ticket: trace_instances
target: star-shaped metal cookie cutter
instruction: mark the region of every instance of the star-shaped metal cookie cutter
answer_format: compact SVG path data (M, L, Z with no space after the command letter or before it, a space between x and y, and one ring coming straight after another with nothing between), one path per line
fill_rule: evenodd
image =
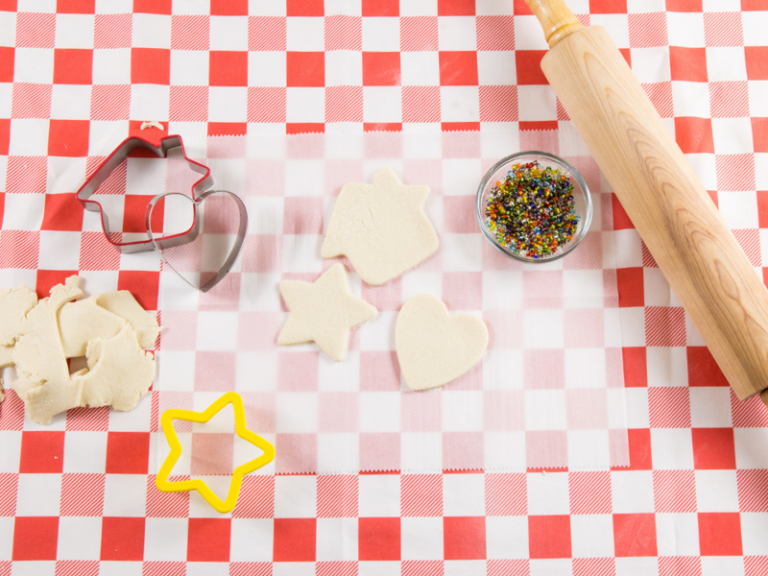
M244 476L264 466L275 458L275 449L273 445L247 428L243 401L241 396L235 392L228 392L220 397L203 412L197 412L179 409L168 409L162 414L161 425L170 446L171 450L156 477L156 487L163 492L178 492L196 490L216 510L221 513L228 513L235 508ZM233 471L229 490L226 500L221 500L208 486L203 480L198 479L170 482L168 477L182 452L182 447L173 425L173 420L183 420L205 424L227 404L232 404L234 411L236 430L238 436L260 448L264 452L261 456L238 467Z

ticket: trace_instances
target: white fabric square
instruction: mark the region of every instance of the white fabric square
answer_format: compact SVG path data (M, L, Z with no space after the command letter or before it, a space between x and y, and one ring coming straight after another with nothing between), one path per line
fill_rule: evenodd
M566 348L564 352L565 356L565 387L573 389L580 388L605 388L606 384L605 363L606 365L605 348L571 349Z
M248 51L248 16L220 16L210 15L210 50L215 51Z
M209 53L206 51L196 51L174 50L170 52L170 84L178 86L208 86L209 80Z
M708 78L709 82L724 81L743 81L747 80L747 74L745 56L743 47L706 47L706 57Z
M762 153L758 153L754 155L756 188L759 190L765 190L768 186L768 154Z
M528 530L528 520L526 516L511 516L509 517L486 517L486 550L488 559L523 559L529 557Z
M248 54L248 86L263 86L284 87L287 81L286 76L286 53L273 51L250 51Z
M276 402L276 428L278 433L316 433L318 429L318 395L314 393L294 392L285 392L278 396Z
M122 13L120 14L131 13L133 4L132 0L95 0L95 14L115 14Z
M479 104L479 88L476 86L440 86L441 121L446 122L478 122L480 119Z
M231 531L230 562L271 562L273 557L274 521L270 519L249 519L233 518L231 521L232 527Z
M667 12L667 27L669 46L692 47L705 47L703 14L700 12L696 13L680 12Z
M4 46L11 47L15 46L16 26L16 13L11 11L0 12L0 46Z
M612 509L614 514L629 513L651 513L655 512L654 503L653 480L651 471L629 471L624 470L611 472Z
M523 323L524 345L525 349L552 349L564 347L564 316L562 310L528 309L523 311Z
M524 472L526 469L526 445L525 432L484 432L485 448L486 471L500 470L516 472Z
M718 194L718 201L719 209L725 220L727 225L732 229L751 228L758 228L757 196L755 191L745 191L741 192L722 192Z
M723 556L719 557L715 556L709 557L704 555L701 559L701 576L742 576L744 573L744 561L743 557L737 556Z
M614 544L613 520L611 515L603 514L590 514L588 515L574 515L570 516L571 528L571 540L573 558L614 557Z
M443 234L441 238L441 246L443 270L447 272L454 271L461 272L476 271L480 271L482 266L482 243L485 241L480 234L475 233L471 234Z
M505 350L495 349L491 349L486 351L483 361L483 388L486 390L498 389L503 390L522 390L524 386L523 369L523 351L518 349Z
M359 424L361 432L400 432L400 408L401 396L400 392L360 392L359 397Z
M628 15L624 14L593 14L590 14L590 26L598 25L604 27L615 44L619 48L630 48L629 37Z
M486 562L477 560L450 560L444 562L444 576L484 576L487 572ZM540 576L532 572L531 572L531 576Z
M526 430L567 430L566 409L566 398L564 390L525 390L525 399Z
M401 573L400 562L392 561L362 561L358 563L358 576L400 576ZM275 571L274 576L280 576ZM312 576L314 572L307 575L308 576Z
M641 13L664 12L666 11L666 5L665 0L627 0L627 13Z
M168 118L169 114L170 87L148 84L131 84L131 96L130 115L131 119L137 119L141 121L163 119Z
M48 134L49 121L46 119L11 119L9 155L14 156L47 156ZM20 49L16 49L17 54ZM16 64L18 67L18 59Z
M356 16L360 17L362 14L361 3L354 0L326 0L325 5L325 12L326 16L333 15L343 15Z
M51 474L35 473L33 474L19 474L16 501L16 516L59 516L59 511L62 474Z
M693 428L704 427L733 427L730 403L730 390L726 387L691 387L689 391L691 412L691 424Z
M263 2L263 0L248 0L248 14L252 16L286 16L286 3L282 2Z
M94 26L95 16L90 14L57 14L56 19L55 48L78 49L93 49Z
M80 238L81 234L77 232L54 231L42 230L40 234L39 266L41 269L62 270L77 270L79 266Z
M768 29L768 12L764 11L746 11L741 14L742 18L742 27L744 42L744 46L763 46L766 44L765 39L765 30ZM735 11L741 11L740 7Z
M517 83L516 70L516 62L514 52L510 51L477 51L478 80L480 85L513 85Z
M599 429L595 430L567 430L568 467L572 470L585 470L606 469L612 465L610 451L610 439L607 430ZM626 427L626 423L622 421L622 427ZM628 465L628 460L623 464Z
M87 158L76 158L48 157L47 161L46 188L46 192L50 194L64 193L68 193L79 188L85 179Z
M321 271L322 261L319 257L322 237L318 235L302 234L293 235L287 234L283 236L283 259L282 268L283 272L315 272L319 273Z
M213 86L208 89L209 95L209 101L208 120L212 122L244 122L247 118L248 96L246 87L217 86Z
M704 12L737 12L741 10L741 4L740 0L703 0L702 5Z
M698 527L698 516L694 513L687 514L656 514L657 543L659 556L700 556Z
M14 82L21 83L48 84L52 84L53 80L53 60L54 50L35 48L21 48L17 47L14 51Z
M97 49L93 51L92 76L92 85L130 84L131 78L131 49ZM207 72L206 74L206 84L207 82Z
M401 433L401 472L421 472L429 470L442 469L442 433Z
M522 121L552 121L557 120L556 101L555 93L549 85L521 85L517 86L518 96L519 119Z
M483 167L480 159L456 159L442 162L443 184L443 194L446 196L465 196L476 193L477 187L483 175Z
M566 270L563 274L563 286L564 308L603 308L605 295L604 274L602 269L596 270Z
M132 517L144 517L146 512L145 508L147 484L146 475L138 474L105 474L104 506L103 516Z
M150 428L151 410L151 395L145 395L139 402L136 408L128 412L121 412L110 409L108 427L110 431L144 432Z
M651 429L652 460L655 469L661 470L665 469L672 470L678 470L693 469L692 435L690 429Z
M105 473L107 434L95 434L91 432L69 431L65 434L63 473ZM9 448L9 443L3 445Z
M197 338L197 350L235 350L237 345L238 323L238 314L234 312L218 312L199 312L197 320L198 331Z
M444 474L443 479L443 516L485 516L485 478L484 474L468 473L461 474Z
M359 452L359 435L355 433L319 433L318 438L318 474L337 474L347 471L360 469Z
M671 80L670 60L669 46L661 46L659 47L635 48L631 49L632 70L635 75L641 83L653 83L666 82Z
M101 549L100 541L101 527L101 517L59 517L59 525L57 555L57 560L99 560Z
M764 513L752 513L742 512L740 515L742 530L742 542L744 555L757 556L764 556L768 554L768 514Z
M400 520L401 542L401 556L403 560L443 560L443 518L419 518L405 517Z
M4 447L2 452L0 452L0 473L16 473L19 471L22 431L0 431L0 444Z
M414 295L427 292L437 296L442 295L442 274L438 272L424 272L418 271L411 271L401 277L402 300L405 302Z
M10 561L13 556L13 538L4 538L0 540L0 561ZM5 534L13 534L15 521L14 517L10 516L0 518L0 533ZM25 562L22 564L35 564L32 562Z
M56 84L52 86L51 115L51 119L84 120L90 120L91 91L91 86L85 85L66 85Z
M569 515L569 489L567 473L527 473L528 515Z
M523 302L523 278L522 271L516 270L514 271L484 271L482 280L483 296L483 310L496 310L521 309Z
M674 115L677 117L683 116L710 117L710 103L709 84L702 82L671 81L672 89Z
M263 311L280 312L280 300L279 291L277 287L281 277L279 273L241 273L241 290L239 307L240 311Z
M442 397L442 430L448 432L460 432L483 431L483 393L475 391L463 391L443 390Z
M645 306L670 306L672 302L672 291L666 279L660 269L656 268L643 268L644 299Z
M358 534L358 518L317 518L316 557L317 562L326 561L355 561L358 557L357 550ZM271 554L268 560L272 559Z
M400 50L400 33L399 18L393 17L362 17L362 48L364 52L374 51L379 52L396 52Z
M473 16L438 16L438 25L439 51L475 51L477 48L476 35L476 18Z
M715 159L714 154L687 154L686 158L691 165L702 184L706 190L718 190L717 181Z
M541 26L535 16L531 15L516 15L514 18L514 28L515 48L518 50L548 50L549 47L546 41L544 34L542 33Z
M325 52L325 86L362 86L362 53L358 51L346 50L337 50L333 51Z
M133 13L132 38L132 47L170 49L171 33L171 15L137 13Z
M198 306L200 292L194 290L190 290L188 285L177 274L172 271L165 271L160 273L158 304L159 309L164 310L196 310Z
M636 230L632 229L626 230L619 230L614 233L614 237L616 253L616 268L635 267L642 267L642 243L639 235Z
M190 392L194 391L195 364L195 355L194 351L182 351L162 350L156 355L157 365L157 372L156 381L161 390L166 391L186 391Z
M368 351L375 351L394 350L394 329L396 316L396 312L386 311L379 311L376 317L366 323L365 329L360 331L361 350Z
M736 470L695 470L697 512L739 512L739 503Z
M688 368L686 351L684 347L671 348L659 347L648 347L646 355L647 361L647 377L649 387L688 387Z
M400 517L400 475L387 474L385 475L360 475L358 487L358 517Z
M715 149L715 154L734 154L753 153L754 151L752 127L750 118L745 117L741 118L712 118L712 125Z
M489 130L480 132L481 146L481 157L486 158L496 158L500 159L507 156L512 151L520 149L519 136L519 132L515 131L504 131L505 123L483 123L482 126L488 126ZM498 130L494 130L493 127L498 127Z
M319 391L340 391L357 392L359 388L360 353L356 351L350 351L347 356L344 362L336 362L331 360L321 353L319 363Z
M286 20L286 47L288 51L296 51L305 52L316 51L321 52L325 49L324 36L324 18L320 17L288 17Z
M317 513L316 507L317 497L317 476L275 476L275 518L315 518Z
M407 86L439 86L440 82L439 73L439 53L436 51L418 51L414 52L400 52L401 80L402 85Z
M298 123L320 123L325 121L325 92L324 88L303 87L298 88L294 87L286 88L287 94L286 114L287 122Z
M35 231L39 230L42 223L44 213L45 197L43 194L10 193L5 196L4 221L4 228L9 229Z
M402 122L401 93L401 86L363 86L363 116L364 122L373 123L397 123Z
M186 561L187 553L187 542L188 520L184 518L147 518L145 525L145 536L144 559L148 561Z

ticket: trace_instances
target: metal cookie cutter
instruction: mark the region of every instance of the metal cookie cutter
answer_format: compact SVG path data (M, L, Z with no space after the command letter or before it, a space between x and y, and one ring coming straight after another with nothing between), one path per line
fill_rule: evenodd
M181 136L171 135L160 140L159 146L139 137L129 137L120 144L86 181L76 193L76 197L87 210L100 213L102 228L108 242L122 253L131 253L155 250L160 256L185 282L201 292L207 292L226 275L236 259L244 242L247 229L247 210L241 199L235 194L222 190L208 190L214 183L208 167L189 158L186 154ZM166 158L169 150L181 148L182 155L192 170L201 174L201 178L192 185L190 197L177 193L166 193L155 196L149 201L146 212L147 239L130 242L116 242L111 238L108 218L100 203L90 198L113 172L134 150L141 149L147 150L161 158ZM239 213L239 224L236 238L228 256L216 275L200 286L194 284L176 270L168 261L162 250L193 242L201 232L201 221L199 217L199 207L206 197L215 194L228 194L234 199ZM169 195L178 195L188 199L193 205L193 221L189 229L179 233L157 238L153 235L151 227L151 212L157 202Z

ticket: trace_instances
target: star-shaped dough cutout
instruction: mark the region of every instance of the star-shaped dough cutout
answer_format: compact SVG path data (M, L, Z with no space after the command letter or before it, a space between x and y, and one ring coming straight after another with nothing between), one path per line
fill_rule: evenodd
M290 313L289 317L279 334L277 342L281 345L290 345L310 342L314 341L325 354L335 361L341 361L346 357L350 330L375 317L377 310L374 306L350 293L344 266L340 263L336 263L319 277L314 283L298 281L282 281L278 286Z
M217 512L224 513L232 511L236 505L244 475L259 469L273 460L275 456L275 448L270 443L247 428L243 401L241 396L234 392L227 392L202 412L178 409L165 410L161 418L161 425L171 449L156 478L156 487L163 492L178 492L196 490ZM233 471L230 486L226 500L221 500L208 486L203 480L197 479L174 482L169 482L169 475L182 453L182 447L173 425L173 420L183 420L200 423L206 423L228 404L232 404L234 411L236 434L241 438L253 444L262 450L263 454L257 458L239 466Z
M343 186L332 213L321 252L323 259L343 255L347 256L363 280L372 285L381 285L409 270L436 252L439 244L438 237L423 208L430 190L426 185L403 185L391 169L385 167L374 174L373 184L349 183Z

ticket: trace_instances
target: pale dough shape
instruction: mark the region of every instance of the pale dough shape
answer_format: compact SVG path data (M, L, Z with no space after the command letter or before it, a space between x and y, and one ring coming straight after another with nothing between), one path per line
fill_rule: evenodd
M125 411L133 409L152 384L155 373L155 365L152 355L140 348L136 331L128 323L113 338L92 340L88 345L86 355L89 368L73 374L68 382L48 382L27 392L25 399L27 413L32 420L42 424L48 424L54 415L75 407L87 406L94 407L110 405L116 410Z
M145 311L130 292L124 290L98 294L94 296L97 304L103 308L125 319L137 332L139 344L142 348L152 348L160 332L156 316Z
M351 329L375 317L378 311L375 307L350 293L344 266L337 262L313 283L300 281L282 281L279 285L280 292L290 312L289 317L278 336L278 345L289 345L314 341L332 360L341 361L346 357L349 337Z
M383 168L374 174L373 184L349 183L343 186L335 205L321 251L322 258L330 258L343 255L347 256L363 280L372 285L381 285L409 270L436 252L439 244L438 236L423 210L424 204L430 192L429 187L424 185L403 185L391 169Z
M465 373L481 359L488 345L488 329L483 321L469 314L449 315L446 305L439 299L429 294L419 294L408 300L403 306L397 317L395 333L395 341L398 359L405 382L411 390L424 390L444 385Z
M13 365L13 346L0 346L0 369L2 369Z
M0 290L0 346L13 346L14 343L21 330L21 325L24 319L25 314L37 304L37 295L23 284L11 290Z

